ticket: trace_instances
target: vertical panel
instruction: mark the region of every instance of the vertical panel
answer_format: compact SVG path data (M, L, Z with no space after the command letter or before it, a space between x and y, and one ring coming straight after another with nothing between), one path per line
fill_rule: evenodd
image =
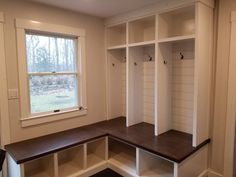
M225 148L224 167L224 176L234 176L233 171L235 171L235 167L236 159L234 159L236 156L235 151L234 153L234 148L236 148L235 131L236 121L235 123L236 113L236 69L235 71L236 63L236 15L236 11L233 11L231 17L232 15L231 20L232 21L231 26L231 37L230 50L229 69L228 90L227 114L226 134L226 138L225 142L226 142Z
M158 48L157 69L157 94L158 96L156 108L157 108L157 125L156 134L158 135L167 131L171 129L172 125L171 118L171 94L172 88L171 90L172 76L172 48L171 44L159 44Z
M213 47L212 49L213 41L213 9L201 3L196 3L196 32L195 55L195 67L194 78L195 76L194 82L195 86L194 87L194 107L193 130L193 146L197 146L209 137L209 127L210 105L210 96L211 86L212 72L211 68Z

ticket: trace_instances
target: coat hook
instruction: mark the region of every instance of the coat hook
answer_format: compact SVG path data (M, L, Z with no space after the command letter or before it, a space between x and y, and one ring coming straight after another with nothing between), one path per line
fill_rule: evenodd
M181 58L179 59L183 60L184 59L184 55L180 52L180 56Z
M152 57L149 55L148 54L149 58L149 61L152 61Z

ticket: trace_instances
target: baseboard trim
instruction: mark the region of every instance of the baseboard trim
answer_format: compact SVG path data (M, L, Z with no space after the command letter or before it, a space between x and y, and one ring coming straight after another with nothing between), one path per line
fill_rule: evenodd
M208 170L206 170L202 172L198 177L208 177Z
M215 170L209 169L207 170L206 170L197 177L223 177L223 175L214 171Z

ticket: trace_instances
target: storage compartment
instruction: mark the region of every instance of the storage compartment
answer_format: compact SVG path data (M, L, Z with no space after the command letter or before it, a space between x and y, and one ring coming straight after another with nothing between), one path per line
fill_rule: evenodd
M150 16L152 17L148 17L136 20L129 23L129 42L130 44L135 43L142 42L151 41L155 40L155 16Z
M120 141L114 140L116 139L109 138L109 161L110 163L118 168L120 168L128 173L130 173L134 175L136 174L136 148Z
M24 169L25 177L54 177L54 160L53 155L52 155L45 157L41 158L31 161L28 162L24 164Z
M139 149L138 151L139 155L138 157L139 168L138 170L139 176L152 177L174 177L174 164L155 155L143 150Z
M158 118L162 125L158 125L158 135L168 130L173 129L192 134L193 133L194 95L194 70L195 44L194 40L186 40L182 41L168 43L163 43L159 45L158 70L158 112Z
M110 50L107 52L108 62L108 111L109 119L115 118L123 116L126 116L126 49L119 49L115 50Z
M159 15L158 20L158 38L160 39L173 37L180 36L194 35L195 33L195 6L190 6L192 7L187 7L172 11L164 13Z
M121 24L119 25L113 26L111 27L107 27L107 38L108 48L111 47L123 45L127 44L126 43L126 24Z
M76 147L62 151L58 153L58 163L59 177L66 177L73 174L78 172L82 170L84 166L84 161L85 157L84 150L84 146L82 145L77 147Z
M129 64L128 62L129 70L128 77L129 81L128 90L128 97L129 95L128 106L129 110L128 115L128 125L130 126L141 122L145 122L149 123L154 124L155 112L155 99L154 95L155 89L155 45L145 45L147 46L131 47L129 51Z
M91 167L100 163L106 160L106 139L104 138L100 138L102 139L95 140L91 142L87 143L87 168Z

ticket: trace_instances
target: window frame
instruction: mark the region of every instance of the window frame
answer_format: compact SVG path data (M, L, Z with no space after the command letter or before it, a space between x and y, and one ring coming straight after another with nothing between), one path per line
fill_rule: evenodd
M19 76L19 84L20 106L20 116L21 126L24 127L65 119L86 115L87 113L87 107L86 84L86 67L85 44L85 30L83 29L76 28L65 26L45 23L37 21L20 19L16 19L15 23L16 27L17 39L18 64ZM71 37L77 39L77 48L76 53L77 59L76 63L77 65L77 80L78 100L79 104L77 109L64 109L59 112L51 112L41 113L37 115L31 113L30 107L30 103L29 76L27 65L26 40L26 35L28 31L32 32L35 34L43 34L52 36L53 35L64 37Z

